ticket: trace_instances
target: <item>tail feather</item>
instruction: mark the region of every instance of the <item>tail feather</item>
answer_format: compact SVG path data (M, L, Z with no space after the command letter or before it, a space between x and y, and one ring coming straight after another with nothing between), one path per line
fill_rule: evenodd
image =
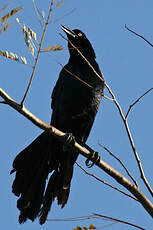
M28 218L34 221L38 214L43 200L43 196L45 188L46 183L46 179L48 175L48 170L45 166L45 162L42 162L42 163L38 169L37 167L37 174L34 176L30 186L25 191L18 200L17 205L17 206L20 211L19 221L20 223L24 222L24 219Z
M40 162L44 157L46 149L47 149L46 146L48 146L49 142L49 134L45 132L44 131L41 135L36 138L33 142L17 155L13 162L13 168L17 171L27 170L28 174L29 173L38 165L35 165L40 163ZM13 171L12 169L11 173Z
M27 147L17 155L13 162L13 167L14 169L10 172L12 173L16 171L16 176L12 186L12 192L17 196L18 196L26 191L31 184L33 179L35 176L42 162L45 155L45 151L46 147L48 144L48 133L46 133L44 132Z
M43 201L43 205L40 212L40 224L44 224L46 220L49 211L50 211L52 203L56 197L59 206L60 204L62 209L63 208L67 202L69 196L70 190L70 185L72 177L73 169L73 164L71 168L72 170L67 173L70 173L71 176L69 176L69 174L65 174L65 168L60 168L51 175L48 183L46 191L44 197ZM64 179L67 177L69 177L69 182L67 179L67 185L65 188L64 183Z
M24 223L28 219L34 221L37 216L40 215L40 224L44 224L46 220L48 213L55 198L57 198L58 204L63 208L67 202L69 195L70 191L70 187L73 171L73 166L76 159L77 155L67 152L63 152L62 144L48 134L44 132L36 139L26 148L22 152L18 154L13 163L13 169L10 173L16 172L15 179L12 186L12 191L15 195L19 197L17 202L17 206L20 211L19 219L19 223ZM47 175L52 172L47 187L45 192Z
M44 224L46 220L49 211L50 211L52 203L56 197L59 206L60 204L62 209L66 204L67 203L70 191L71 179L72 179L73 171L73 166L77 157L76 153L72 158L72 153L65 152L63 153L62 154L62 158L64 158L64 159L60 165L60 166L50 177L47 187L44 197L43 204L40 213L40 224ZM73 157L73 162L72 160Z
M26 222L24 221L28 219L27 218L31 219L33 222L36 217L37 217L40 210L41 205L43 200L43 196L45 188L46 182L46 175L45 175L40 176L34 179L37 180L33 182L31 186L25 194L21 195L21 196L18 201L17 204L18 209L20 210L19 221L21 223ZM42 174L44 174L43 171ZM39 178L39 182L38 180Z
M58 173L56 170L50 177L47 187L44 197L43 201L43 205L41 209L39 214L40 218L39 221L41 225L45 223L49 210L50 211L52 203L54 200L56 196L55 193L56 187L57 189L58 179Z
M69 196L70 190L71 181L73 173L73 166L72 162L69 162L69 158L66 160L65 161L60 170L59 182L59 186L60 186L58 189L56 196L57 196L58 204L63 208L67 202Z
M16 171L16 174L15 179L12 185L12 191L16 196L20 196L17 202L17 206L20 211L19 219L19 223L21 223L25 222L28 218L34 221L38 214L43 200L43 196L45 188L46 183L46 179L48 175L49 172L47 162L47 152L45 152L46 148L47 145L48 147L48 140L49 134L48 134L44 132L27 147L21 152L18 154L14 160L13 164L13 168L15 168L10 172L12 173Z

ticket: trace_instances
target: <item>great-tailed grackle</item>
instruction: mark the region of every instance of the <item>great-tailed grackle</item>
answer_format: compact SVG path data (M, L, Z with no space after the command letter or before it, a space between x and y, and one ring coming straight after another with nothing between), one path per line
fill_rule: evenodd
M70 185L73 172L73 166L79 154L68 148L64 149L61 142L46 132L44 132L39 136L27 147L16 156L13 163L13 170L10 172L17 172L12 187L12 192L18 197L17 206L20 211L19 219L19 223L23 223L28 219L34 220L38 215L40 219L40 224L43 224L46 220L48 213L55 198L57 199L59 205L63 208L67 202L70 190ZM91 44L83 32L77 29L71 30L67 26L62 26L62 30L67 34L68 40L68 46L70 57L68 62L61 71L58 79L52 93L52 102L51 106L53 111L51 121L51 125L66 133L72 133L76 140L76 141L85 143L87 139L94 121L102 96L104 87L104 83L102 75L98 65L95 59L96 57ZM101 76L102 80L98 78L93 70L85 60L79 53L78 49L92 66L97 73ZM50 173L50 178L46 189L46 180Z

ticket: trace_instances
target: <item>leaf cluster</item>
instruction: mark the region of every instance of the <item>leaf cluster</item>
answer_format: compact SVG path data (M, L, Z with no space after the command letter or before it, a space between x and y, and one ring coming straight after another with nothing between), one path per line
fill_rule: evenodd
M78 226L73 230L87 230L98 229L92 224L90 224L89 227L84 226L82 227Z
M21 10L22 9L24 8L21 6L14 8L10 11L4 15L0 17L0 24L1 22L0 27L0 34L1 34L7 30L10 26L10 22L7 21L11 18L9 17L11 17ZM6 5L1 9L0 8L0 13L4 11L8 6L8 4Z

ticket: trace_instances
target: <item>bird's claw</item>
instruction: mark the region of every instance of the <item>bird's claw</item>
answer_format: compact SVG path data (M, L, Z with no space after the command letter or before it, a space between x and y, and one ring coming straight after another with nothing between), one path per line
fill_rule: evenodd
M66 133L66 139L63 145L63 151L67 151L69 146L74 146L75 141L75 137L71 134L73 133Z
M89 168L90 168L95 164L99 163L100 161L100 157L98 152L93 151L93 152L90 153L90 157L85 161L86 166ZM91 161L93 162L90 162Z

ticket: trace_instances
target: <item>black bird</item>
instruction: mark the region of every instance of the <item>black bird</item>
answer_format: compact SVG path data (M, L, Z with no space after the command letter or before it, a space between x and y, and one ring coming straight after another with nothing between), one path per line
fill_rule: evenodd
M27 147L16 156L13 163L13 169L10 173L17 172L12 187L12 192L18 197L17 206L20 211L19 219L19 223L23 223L28 219L34 221L37 216L39 216L40 224L43 224L46 220L48 213L55 198L57 199L59 205L63 208L67 202L69 196L71 180L73 173L73 166L79 154L68 148L63 149L63 144L57 139L46 132L44 132L39 136ZM89 135L91 129L103 94L104 82L101 72L95 58L96 58L94 50L91 44L83 32L77 29L71 30L67 27L62 25L62 30L67 34L70 57L68 62L61 71L58 79L52 93L52 110L51 125L66 133L72 133L76 140L76 141L85 143ZM80 54L79 55L79 50L93 67L96 72L101 76L101 79L97 77L94 71ZM50 173L50 178L46 187L46 180Z

